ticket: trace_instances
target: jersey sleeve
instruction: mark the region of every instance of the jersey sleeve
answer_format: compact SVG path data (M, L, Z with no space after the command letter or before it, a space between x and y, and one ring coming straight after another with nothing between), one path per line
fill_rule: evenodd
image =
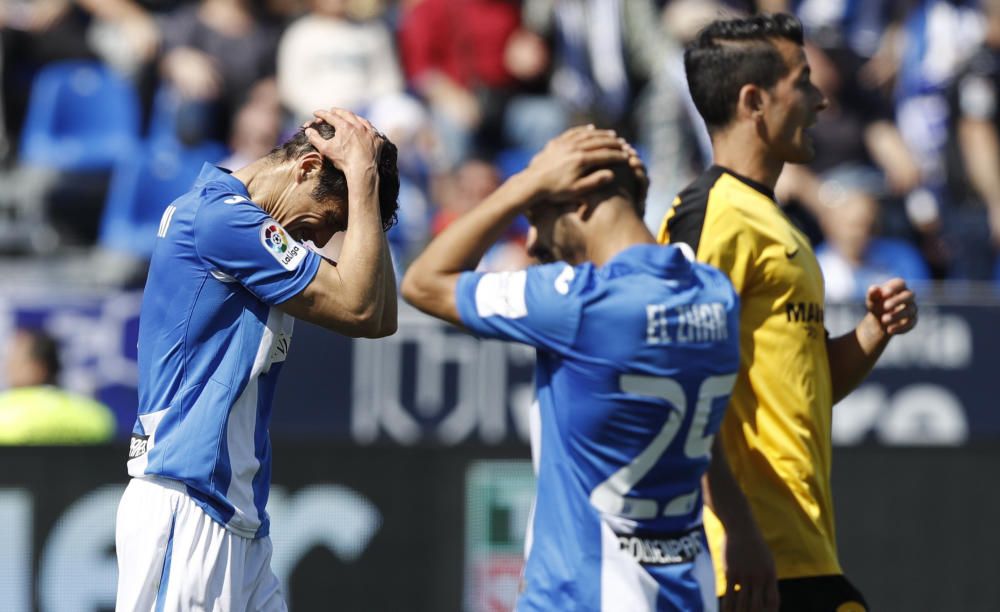
M212 270L213 274L220 273L235 279L265 303L272 305L279 304L300 293L313 279L320 264L320 257L290 237L284 228L257 206L242 196L231 196L227 198L220 197L203 204L196 217L194 236L196 250L201 258Z
M573 267L563 263L529 267L522 271L490 273L465 272L460 276L456 289L456 303L462 323L479 336L513 341L560 353L573 345L579 327L583 303L582 293L585 289L592 265Z

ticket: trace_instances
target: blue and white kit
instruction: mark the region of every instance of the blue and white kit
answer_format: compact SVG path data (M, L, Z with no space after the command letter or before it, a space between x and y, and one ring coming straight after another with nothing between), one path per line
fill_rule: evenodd
M318 270L321 258L294 240L250 198L244 183L221 170L206 164L193 189L173 202L162 215L140 313L138 356L139 374L139 406L127 463L129 475L151 483L167 483L173 496L179 491L228 532L252 540L267 537L269 524L265 508L269 492L271 456L268 429L276 380L289 349L294 319L274 307L306 289ZM132 520L124 500L119 512L119 540L124 524ZM123 551L132 543L118 541L120 562Z
M738 298L726 276L710 266L692 262L678 247L640 244L627 249L602 266L556 263L508 273L463 273L456 288L456 301L462 322L477 335L519 342L536 347L537 424L532 443L538 480L535 507L529 527L524 589L516 610L685 611L717 609L713 571L701 523L702 502L700 481L709 461L712 441L719 426L739 367Z

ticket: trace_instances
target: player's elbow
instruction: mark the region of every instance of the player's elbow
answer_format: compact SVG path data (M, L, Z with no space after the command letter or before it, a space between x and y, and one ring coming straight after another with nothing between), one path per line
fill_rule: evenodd
M404 277L400 289L402 296L407 302L421 311L434 317L456 324L460 324L454 297L459 274L413 274L409 271Z
M383 308L383 311L376 321L371 322L367 327L364 337L369 338L380 338L392 335L398 330L398 319L395 307L391 308L391 310L388 305Z
M393 335L398 330L398 323L397 318L393 317L386 320L382 320L376 328L370 334L365 337L369 338L380 338Z
M419 274L414 273L413 267L404 276L400 288L401 295L406 301L417 308L421 308L428 298L429 292L427 285L422 279Z
M341 322L342 327L346 327L347 334L353 337L368 338L376 338L389 335L395 331L394 322L391 331L382 316L382 310L376 303L367 303L350 309Z

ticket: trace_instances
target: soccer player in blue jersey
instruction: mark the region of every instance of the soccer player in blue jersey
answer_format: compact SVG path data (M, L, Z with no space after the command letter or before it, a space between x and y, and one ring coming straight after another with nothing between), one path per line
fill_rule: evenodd
M729 281L718 270L695 262L680 248L658 246L642 221L646 175L633 150L612 132L588 127L573 128L550 142L523 171L513 176L478 206L445 229L410 266L403 280L403 296L421 310L483 336L520 342L537 347L535 427L532 438L538 476L536 505L529 530L525 585L517 610L642 611L646 610L715 611L714 575L701 522L702 505L701 480L710 462L710 450L738 370L738 300ZM473 271L482 255L522 212L530 220L529 251L545 264L519 271L482 274Z
M270 477L269 423L276 380L288 352L294 319L303 319L350 336L380 337L396 330L396 286L384 232L394 221L398 188L395 148L364 119L344 110L316 112L317 120L265 157L231 174L206 164L193 189L167 206L160 224L142 304L139 333L139 406L127 463L131 480L118 509L116 539L119 569L118 611L157 610L286 610L278 580L271 570L266 506ZM337 231L346 231L338 263L332 264L304 246L304 240L322 247Z

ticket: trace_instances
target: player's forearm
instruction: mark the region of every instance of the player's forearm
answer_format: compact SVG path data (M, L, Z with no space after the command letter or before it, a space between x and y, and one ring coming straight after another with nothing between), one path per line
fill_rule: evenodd
M837 403L856 388L868 375L888 343L890 337L878 322L874 315L868 313L853 331L828 341L827 348L831 377L833 402Z
M398 328L398 293L391 253L386 235L383 231L382 240L386 255L383 260L383 270L382 275L384 299L379 331L381 335L392 335Z
M900 193L907 192L918 186L921 179L921 172L918 164L895 125L888 120L874 122L865 130L864 139L866 147L871 157L878 167L883 170L891 186Z
M342 309L366 326L363 335L380 335L384 311L387 303L395 300L395 284L393 279L386 279L386 269L391 270L387 241L382 230L382 223L378 206L378 179L376 169L372 167L361 172L348 174L348 224L337 267L342 280L342 295L338 296Z
M77 3L90 13L100 18L111 21L116 21L122 19L139 17L144 19L148 16L141 6L131 0L76 0Z
M745 533L749 530L756 530L756 525L748 502L731 471L718 435L713 443L710 463L702 482L705 503L716 515L727 531L733 533Z
M484 254L501 236L506 229L531 201L534 192L521 175L515 175L477 206L445 228L410 265L404 277L401 289L404 297L416 307L432 315L459 324L454 304L453 292L459 276L462 272L475 269Z
M965 119L960 121L958 131L960 148L972 186L988 205L1000 201L1000 175L997 171L1000 166L1000 141L993 126L984 121Z

